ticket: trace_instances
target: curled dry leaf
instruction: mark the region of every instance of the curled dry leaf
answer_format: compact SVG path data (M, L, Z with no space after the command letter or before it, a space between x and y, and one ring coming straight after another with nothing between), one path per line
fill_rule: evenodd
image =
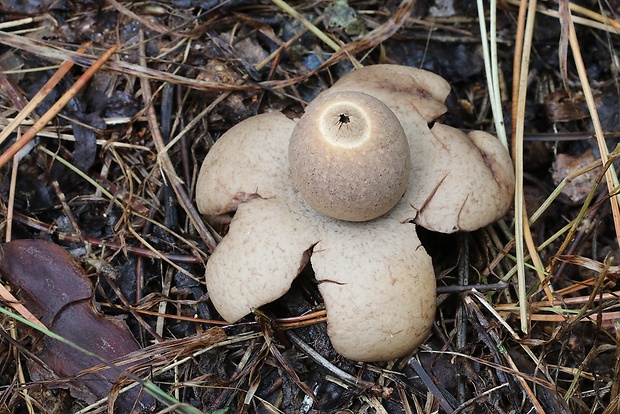
M599 155L595 155L593 148L589 148L584 152L576 157L570 154L558 153L552 167L552 178L555 185L559 185L565 178L570 178L562 192L568 199L571 203L582 203L596 184L596 178L600 173L601 167L587 169L588 166L594 165L599 158ZM583 171L582 174L577 175L579 171Z
M93 286L69 254L60 246L41 240L18 240L5 244L0 250L0 273L13 289L17 298L43 323L53 332L108 361L112 361L140 348L127 327L122 321L101 315L95 308L92 300ZM28 365L31 378L36 381L45 380L49 386L68 388L74 396L90 403L108 396L113 385L119 378L119 371L111 368L103 369L95 374L77 375L83 371L101 363L98 359L79 352L70 346L36 331L33 335L33 351L43 364L30 360ZM155 401L151 396L136 387L117 397L116 408L120 413L140 412L154 405ZM122 369L130 369L126 364Z

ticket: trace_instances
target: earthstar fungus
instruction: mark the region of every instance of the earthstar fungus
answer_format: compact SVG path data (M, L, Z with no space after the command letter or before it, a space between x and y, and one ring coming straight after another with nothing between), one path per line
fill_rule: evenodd
M376 65L350 72L314 100L300 120L294 121L279 113L268 113L249 118L229 130L210 149L199 174L196 198L199 210L207 217L235 212L229 230L207 262L206 281L211 300L222 317L231 323L283 295L310 260L327 310L328 333L336 351L348 358L360 361L389 360L410 353L425 340L435 315L435 279L431 259L416 236L416 224L443 233L474 230L501 218L511 205L514 177L510 156L495 137L483 132L466 133L436 122L432 128L427 125L447 110L443 102L451 88L441 77L420 69L394 65ZM301 131L305 123L328 134L336 136L336 152L315 147L321 139ZM383 110L382 120L400 121L388 127L383 124L356 124L358 115ZM370 144L359 161L349 159L348 149ZM362 131L362 140L338 137L345 127ZM317 126L316 115L320 120L325 105L333 125ZM384 133L376 145L365 133L378 128ZM365 192L372 197L371 203L356 198ZM354 105L346 106L341 99L353 96ZM371 172L380 172L381 178L369 176ZM327 186L326 194L314 193ZM340 179L353 170L353 177ZM341 186L330 192L330 185ZM387 188L393 192L380 193Z

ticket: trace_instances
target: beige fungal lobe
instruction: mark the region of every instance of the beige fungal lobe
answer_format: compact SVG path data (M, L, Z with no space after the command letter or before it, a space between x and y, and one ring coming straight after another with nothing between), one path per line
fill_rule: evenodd
M400 199L406 190L411 169L409 147L405 133L393 112L380 101L369 95L358 92L342 92L328 95L324 98L318 98L309 105L293 131L289 145L289 162L292 179L305 201L317 211L333 218L350 221L366 221L374 219L389 211Z

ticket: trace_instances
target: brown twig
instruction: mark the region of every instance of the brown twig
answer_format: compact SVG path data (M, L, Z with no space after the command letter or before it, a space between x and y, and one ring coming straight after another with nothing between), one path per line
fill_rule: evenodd
M22 108L18 114L0 133L0 143L4 142L4 141L26 117L28 117L38 104L42 102L49 93L74 65L74 62L70 61L65 61L43 86L31 100ZM82 53L86 52L88 46L90 46L93 42L87 42L84 46L78 49L76 53ZM13 99L14 104L17 99Z
M118 46L113 46L106 51L103 55L94 62L92 66L88 69L77 80L40 119L23 135L21 139L17 141L3 153L0 156L0 168L7 164L27 143L31 141L42 128L46 126L48 122L52 120L87 83L100 68L111 56L117 50Z
M29 227L46 233L55 235L58 240L73 243L79 243L83 240L94 246L110 248L114 250L122 250L143 257L157 259L164 257L171 261L179 263L190 263L188 264L203 263L200 259L193 255L168 254L164 253L156 253L148 249L100 239L89 237L80 238L77 234L71 234L59 231L55 226L48 224L16 212L15 211L13 219L18 222Z
M160 132L157 116L154 108L152 104L153 98L150 85L148 79L142 77L140 79L147 116L153 140L157 149L159 162L164 173L175 193L181 206L185 211L190 221L204 242L210 253L216 248L216 243L191 201L185 190L182 181L177 174L167 151L166 146ZM140 64L146 67L147 63L144 48L144 34L140 32L141 39Z

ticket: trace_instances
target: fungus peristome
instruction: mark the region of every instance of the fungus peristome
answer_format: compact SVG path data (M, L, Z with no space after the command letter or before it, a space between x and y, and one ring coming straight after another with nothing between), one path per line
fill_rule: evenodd
M363 92L382 100L400 122L409 142L411 170L405 194L390 211L370 221L353 222L334 219L311 208L294 185L289 172L289 139L297 123L278 113L263 114L249 119L232 128L215 143L203 163L197 185L197 201L200 211L207 216L236 211L227 234L207 262L206 281L211 300L224 319L234 322L261 306L282 296L290 287L292 281L310 260L327 310L329 335L335 349L345 357L361 361L375 361L392 359L409 353L425 340L433 320L435 308L435 280L431 260L416 235L414 222L436 231L448 232L476 229L503 216L511 204L513 174L510 158L497 139L483 132L465 133L436 123L431 130L427 124L445 111L444 100L450 88L442 78L423 70L392 65L378 65L358 70L344 77L318 98L345 91ZM445 193L464 191L448 202L455 211L448 214L443 213ZM491 189L480 191L482 177L490 180ZM485 211L489 202L493 205L492 212ZM450 182L457 183L456 187L444 188ZM482 207L482 211L475 212L474 206Z

